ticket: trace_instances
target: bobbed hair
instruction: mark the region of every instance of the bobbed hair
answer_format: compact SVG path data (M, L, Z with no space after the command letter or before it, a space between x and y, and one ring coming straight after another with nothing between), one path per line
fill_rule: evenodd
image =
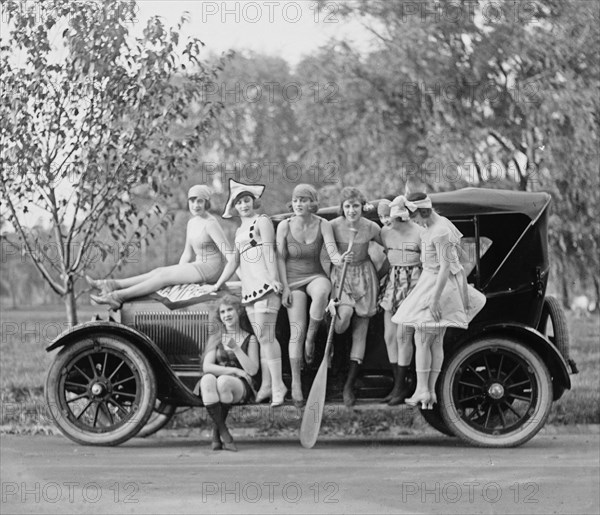
M360 202L364 211L364 207L367 202L365 195L357 188L353 187L344 187L340 193L339 215L343 215L343 205L345 201L352 200L356 200Z
M423 218L426 219L430 217L433 211L433 208L419 208L413 212L409 211L409 218L414 218L417 213ZM427 198L427 194L423 192L416 192L408 195L407 198L408 201L413 202L426 199Z
M211 207L211 203L210 199L205 199L205 209L206 211L210 210ZM190 200L190 198L189 197L188 200L188 204Z
M253 194L247 191L245 191L237 195L232 204L235 208L235 204L242 198L246 196L252 197L253 201L253 209L257 209L261 207L261 200L256 198L255 198Z

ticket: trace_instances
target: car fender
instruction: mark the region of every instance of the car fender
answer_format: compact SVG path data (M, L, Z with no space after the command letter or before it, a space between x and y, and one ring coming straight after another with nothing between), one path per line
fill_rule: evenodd
M484 336L499 336L512 337L521 340L525 340L530 344L530 348L537 353L546 364L550 372L552 379L554 394L554 400L558 400L562 395L565 389L571 389L571 384L568 367L567 363L559 351L545 336L535 329L526 325L514 323L498 323L482 326L470 327L464 335L456 344L455 348L461 347L474 339L478 339Z
M112 321L91 321L73 327L57 336L46 349L47 352L72 345L82 338L97 333L104 333L110 335L117 335L126 339L147 357L152 365L156 375L160 380L157 385L158 398L170 404L182 406L202 406L203 404L200 398L193 394L176 375L171 368L164 354L148 336L128 326Z

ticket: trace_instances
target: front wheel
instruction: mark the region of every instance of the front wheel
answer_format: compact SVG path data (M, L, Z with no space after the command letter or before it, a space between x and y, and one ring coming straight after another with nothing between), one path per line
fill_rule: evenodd
M549 414L553 397L551 377L545 364L538 355L517 341L499 337L470 342L449 359L441 378L442 401L440 407L443 419L450 430L461 439L478 446L493 447L515 447L531 439L544 425Z
M177 407L172 404L165 403L157 399L153 412L144 426L137 434L136 437L144 438L153 435L167 425L171 421L175 414Z
M86 445L117 445L134 436L144 425L152 413L156 398L156 381L151 365L143 353L124 339L109 334L95 334L86 337L76 343L61 350L52 364L47 375L45 394L50 414L63 434L78 443Z

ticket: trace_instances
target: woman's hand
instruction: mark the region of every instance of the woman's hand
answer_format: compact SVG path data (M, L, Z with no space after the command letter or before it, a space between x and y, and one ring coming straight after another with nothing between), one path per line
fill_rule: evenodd
M337 308L340 304L340 300L338 299L331 299L328 304L325 311L329 312L332 317L335 317L337 312Z
M341 256L341 260L342 264L344 262L352 263L354 259L354 255L353 251L345 251Z
M252 379L252 378L245 370L238 368L234 368L235 372L231 375L233 375L242 379L244 379L250 383L251 383Z
M292 305L292 296L290 288L288 286L284 286L286 287L283 287L282 299L282 303L286 308L290 308Z
M226 341L224 345L225 349L229 350L230 351L235 351L238 347L238 345L234 338L231 338L227 341Z
M441 305L439 299L433 298L432 297L429 304L429 308L435 321L438 322L441 318Z
M205 288L206 294L211 294L217 292L220 288L221 287L216 284L212 285L206 285Z
M281 294L282 293L284 289L283 284L279 281L276 280L271 282L271 285L275 293Z

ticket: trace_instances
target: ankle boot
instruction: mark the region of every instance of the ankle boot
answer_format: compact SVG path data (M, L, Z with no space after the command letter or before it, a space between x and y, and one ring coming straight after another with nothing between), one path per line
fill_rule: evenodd
M398 365L395 367L397 370L396 380L392 391L390 400L388 401L388 405L393 406L398 405L403 403L405 399L410 393L410 388L408 385L406 380L408 376L409 368L408 366L402 366Z
M261 385L256 395L255 402L260 403L264 402L270 399L272 394L271 389L271 378L267 362L264 358L260 360L261 366Z
M223 405L219 401L218 403L210 404L205 406L208 413L211 417L216 428L219 433L222 443L223 449L233 451L237 451L237 448L229 431L225 423L223 406L226 406L225 412L229 411L229 405Z
M311 317L310 317L305 339L304 352L305 360L308 365L312 365L314 362L314 351L315 345L314 341L322 320L317 320Z
M227 441L227 438L223 438L222 444L224 450L228 450L233 452L237 452L237 447L233 440L233 438L227 429L227 433L231 439L230 441ZM230 410L232 406L231 404L221 403L223 424L227 425L226 424L226 420L228 416Z
M292 399L296 407L302 407L304 404L301 382L301 376L302 358L290 358L290 364L292 376Z
M395 390L397 383L398 385L398 367L396 364L392 364L392 370L394 382L393 381L393 386L389 393L380 401L383 403L387 403L391 400L394 395L394 388Z
M354 405L356 401L356 397L354 391L354 385L359 369L359 362L352 360L350 362L348 374L343 390L343 401L346 407L350 407Z
M427 409L431 401L431 397L429 392L428 385L430 369L425 369L423 370L417 370L417 386L413 396L404 400L406 404L414 407L421 403L421 409Z
M222 450L223 446L222 442L221 441L219 431L217 427L213 424L212 436L211 447L213 451Z

